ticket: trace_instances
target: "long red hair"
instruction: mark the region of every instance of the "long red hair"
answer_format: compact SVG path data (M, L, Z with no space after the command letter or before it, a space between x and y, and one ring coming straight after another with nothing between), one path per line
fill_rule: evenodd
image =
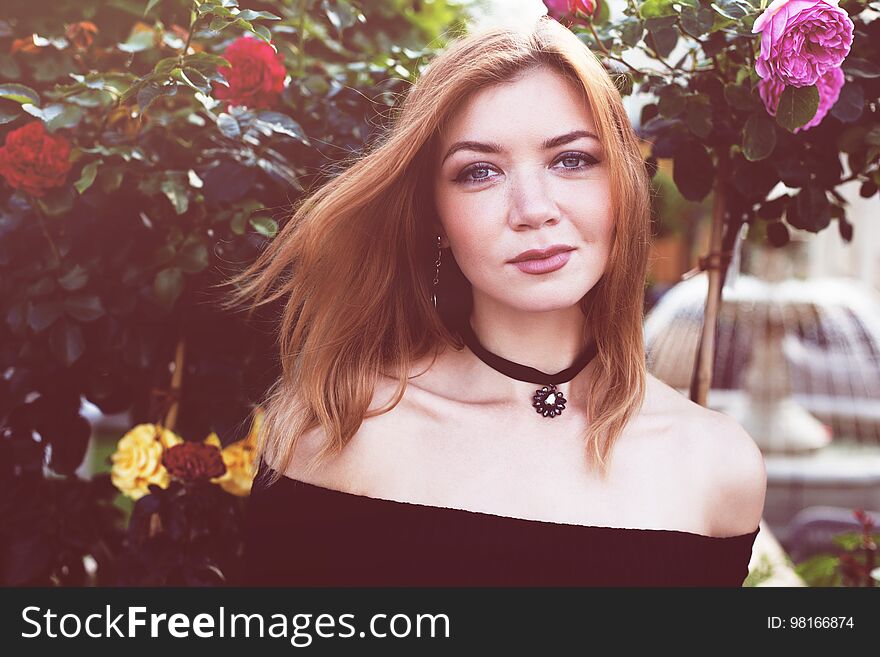
M300 436L320 426L327 441L309 465L314 468L330 455L339 453L357 432L364 418L390 411L403 396L413 362L448 345L464 347L453 320L470 309L470 288L451 256L445 259L437 309L431 301L437 238L431 223L436 217L431 186L439 130L473 92L539 66L549 66L582 88L601 140L611 174L614 237L606 272L580 303L598 347L597 372L587 401L590 420L584 439L586 457L593 456L604 476L612 445L644 399L646 380L643 334L644 290L650 232L650 183L636 137L615 84L596 57L575 35L552 19L541 16L529 30L501 26L457 38L429 64L404 99L387 134L330 181L300 201L289 220L253 264L227 281L234 287L223 307L234 308L246 301L251 309L281 299L284 305L279 332L282 373L261 404L265 411L258 442L258 455L272 467L266 483L271 485L287 468ZM367 413L380 372L399 381L395 397L384 408Z

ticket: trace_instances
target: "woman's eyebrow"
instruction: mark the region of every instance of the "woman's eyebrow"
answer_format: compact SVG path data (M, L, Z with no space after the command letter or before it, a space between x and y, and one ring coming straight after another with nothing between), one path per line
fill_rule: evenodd
M468 150L485 153L497 153L504 152L504 148L498 144L493 142L488 143L473 141L460 141L455 143L448 149L441 162L441 166L450 157L455 153L462 150ZM542 144L542 148L546 150L574 141L581 138L590 138L598 141L598 136L592 132L587 130L576 130L545 140Z

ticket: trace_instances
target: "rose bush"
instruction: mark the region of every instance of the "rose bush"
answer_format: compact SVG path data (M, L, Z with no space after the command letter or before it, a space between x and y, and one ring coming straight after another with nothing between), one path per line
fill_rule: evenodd
M0 526L0 578L20 584L216 584L233 578L241 557L241 512L255 471L248 417L278 374L273 342L258 311L249 321L218 309L216 284L257 256L301 193L329 178L341 159L366 147L384 127L391 108L435 48L463 25L464 11L456 0L436 0L414 12L409 0L377 0L366 5L333 0L256 0L257 9L241 9L235 0L53 0L51 13L36 2L0 16L0 139L3 161L0 177L0 378L0 483L11 482L15 494L0 495L14 521ZM189 441L212 434L227 472L196 485L171 476L160 460L166 447L148 439L143 425L160 426ZM120 437L94 432L84 414L83 399L106 414L129 413L134 426L106 463L89 457Z

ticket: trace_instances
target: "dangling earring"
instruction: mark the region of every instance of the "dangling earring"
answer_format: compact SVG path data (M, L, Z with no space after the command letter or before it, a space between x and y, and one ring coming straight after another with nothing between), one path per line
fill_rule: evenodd
M432 303L436 309L437 306L437 288L439 280L439 274L441 263L441 257L442 253L441 246L441 236L437 235L437 250L438 248L437 258L435 262L435 275L433 281Z

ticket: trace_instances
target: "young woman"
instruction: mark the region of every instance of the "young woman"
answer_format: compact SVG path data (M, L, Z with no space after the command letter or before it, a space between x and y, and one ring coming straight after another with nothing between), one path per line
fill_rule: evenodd
M387 138L304 201L258 261L240 276L230 306L250 298L255 306L282 298L285 305L279 336L283 374L267 396L259 448L263 464L249 501L246 543L254 585L468 585L741 586L762 513L766 482L762 454L744 430L731 418L696 405L646 372L642 327L651 189L638 144L614 84L588 48L557 22L542 16L528 32L500 27L458 39L432 62L411 89Z

